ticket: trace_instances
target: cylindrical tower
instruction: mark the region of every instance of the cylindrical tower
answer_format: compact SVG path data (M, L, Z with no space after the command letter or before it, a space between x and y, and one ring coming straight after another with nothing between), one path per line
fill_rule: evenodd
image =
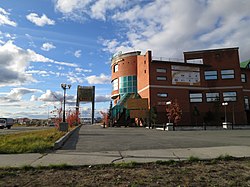
M111 98L114 100L114 104L116 104L123 95L127 93L137 93L137 57L142 52L138 51L134 51L136 52L123 53L125 54L120 53L116 55L112 58L111 65L111 70L112 74L111 78L112 88Z

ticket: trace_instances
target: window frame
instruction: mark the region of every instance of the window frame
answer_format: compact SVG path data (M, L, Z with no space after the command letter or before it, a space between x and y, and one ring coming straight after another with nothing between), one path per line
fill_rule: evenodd
M242 83L246 83L247 82L247 78L246 73L241 73L241 81ZM245 77L242 77L243 76ZM243 80L244 80L244 81L243 82Z
M120 90L119 89L119 82L118 78L117 78L113 80L112 83L112 91ZM118 89L115 89L116 88Z
M220 100L220 93L218 92L208 92L204 95L206 95L206 102L210 103L219 102ZM210 95L212 96L207 96L209 95L212 94ZM215 94L214 96L211 95ZM218 99L218 100L215 99L219 98Z
M249 101L249 97L248 96L244 96L244 108L245 110L249 110L250 108ZM247 101L247 102L246 103L246 101Z
M167 77L165 76L157 76L156 79L158 81L166 81L167 79Z
M224 103L225 102L236 102L237 100L237 92L235 91L227 91L222 93ZM228 93L235 93L235 95L231 95ZM232 100L230 99L235 98ZM226 95L227 94L229 95Z
M205 71L204 72L204 79L207 80L218 80L218 71L216 70L207 70ZM216 74L210 74L206 75L206 73L213 73L211 72L216 72ZM212 77L216 77L217 78L212 78Z
M167 69L165 68L156 68L156 72L159 73L167 73Z
M119 64L115 64L114 67L114 72L113 70L114 74L116 72L118 72L118 68L119 70L118 65Z
M191 92L193 93L189 93L189 102L192 103L202 103L203 101L203 96L202 92ZM196 99L201 99L199 101ZM197 96L192 96L192 95L196 95ZM191 101L194 100L196 101ZM201 96L198 96L199 95Z
M235 77L235 70L233 69L223 69L225 70L221 70L221 77L223 80L228 79L234 79ZM233 71L233 73L228 73L228 71ZM233 77L230 77L231 76Z
M157 93L157 97L162 98L167 98L168 97L168 93Z

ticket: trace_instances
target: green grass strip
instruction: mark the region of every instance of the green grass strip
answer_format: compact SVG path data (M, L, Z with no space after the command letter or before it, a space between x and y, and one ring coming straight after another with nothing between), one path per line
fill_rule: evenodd
M1 135L0 138L0 154L6 154L25 153L42 153L48 150L53 148L55 141L57 140L65 134L65 132L61 132L53 128L52 129L48 129L39 131L27 132L18 133L5 135Z

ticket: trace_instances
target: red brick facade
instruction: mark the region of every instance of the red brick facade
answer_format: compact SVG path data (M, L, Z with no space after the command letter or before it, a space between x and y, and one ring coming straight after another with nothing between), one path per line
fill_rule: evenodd
M166 114L166 102L177 99L182 111L182 118L179 123L183 125L210 123L221 124L225 119L225 106L221 106L223 102L227 102L226 111L227 121L236 124L244 124L248 123L250 119L249 110L249 106L246 106L250 93L250 86L248 83L247 77L250 77L250 71L246 69L241 69L239 59L238 48L228 48L224 49L220 49L184 52L184 62L177 62L152 59L151 51L147 51L145 55L141 55L140 52L136 52L121 54L112 59L111 72L112 70L112 82L120 77L127 76L137 76L137 91L142 98L148 98L150 108L154 107L157 111L157 123L164 123L168 122ZM120 99L119 87L118 83L118 89L112 90L112 98L116 102ZM242 73L246 76L246 81L242 81ZM118 68L115 73L115 64Z

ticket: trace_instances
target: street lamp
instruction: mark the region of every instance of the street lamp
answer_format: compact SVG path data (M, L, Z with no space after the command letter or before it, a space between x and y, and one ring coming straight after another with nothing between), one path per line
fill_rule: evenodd
M222 105L223 106L225 106L225 122L223 123L227 124L227 119L226 106L229 104L227 102L223 102Z
M63 114L63 122L66 122L65 117L65 104L66 102L65 103L66 98L65 97L66 93L66 89L70 89L71 87L71 86L69 83L68 85L64 83L62 83L61 86L64 91L64 101Z
M166 102L166 105L171 105L171 101L167 101L169 102ZM170 116L168 117L169 119L169 124L170 122Z

